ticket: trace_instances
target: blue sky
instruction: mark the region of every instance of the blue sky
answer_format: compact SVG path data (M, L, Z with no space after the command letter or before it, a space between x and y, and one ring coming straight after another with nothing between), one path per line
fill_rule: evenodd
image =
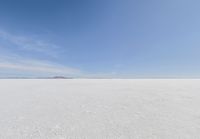
M41 76L52 76L57 75L81 77L120 77L124 78L147 77L200 77L200 16L200 1L196 0L101 0L0 0L0 77Z

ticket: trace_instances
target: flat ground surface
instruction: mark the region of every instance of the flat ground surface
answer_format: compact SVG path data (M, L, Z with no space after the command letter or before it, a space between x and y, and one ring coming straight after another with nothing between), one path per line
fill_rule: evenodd
M88 79L50 80L25 79L19 80L2 80L0 82L0 139L200 139L200 80L162 80L158 79L152 80L119 80L115 79L105 80L101 79L97 80Z

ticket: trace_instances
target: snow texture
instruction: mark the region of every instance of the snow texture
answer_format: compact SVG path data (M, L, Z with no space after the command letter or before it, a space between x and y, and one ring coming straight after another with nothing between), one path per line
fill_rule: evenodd
M0 139L200 139L200 80L190 79L142 79L84 79L70 79L66 80L52 79L7 79L9 80L2 79L0 82Z

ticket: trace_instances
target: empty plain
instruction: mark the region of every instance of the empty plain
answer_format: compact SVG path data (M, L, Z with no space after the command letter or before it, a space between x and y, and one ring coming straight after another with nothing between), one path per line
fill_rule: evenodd
M0 139L200 139L200 80L190 79L153 79L78 79L60 80L48 79L2 79L0 82Z

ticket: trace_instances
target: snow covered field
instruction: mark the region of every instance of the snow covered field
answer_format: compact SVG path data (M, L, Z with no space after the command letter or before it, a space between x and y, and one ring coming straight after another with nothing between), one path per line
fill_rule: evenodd
M89 79L50 80L46 79L11 79L6 80L2 79L0 82L0 139L200 139L200 80L165 80L157 79L153 80L149 79L132 80L112 79L108 80L100 79L99 80Z

